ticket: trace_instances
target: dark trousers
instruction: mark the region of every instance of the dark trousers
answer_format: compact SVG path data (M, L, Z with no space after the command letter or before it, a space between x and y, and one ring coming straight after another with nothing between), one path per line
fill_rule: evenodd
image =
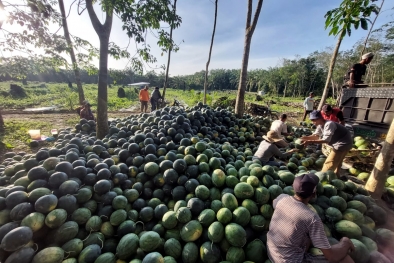
M148 101L140 101L141 103L141 112L145 112L146 114L148 107Z
M153 111L157 109L158 107L157 108L158 104L158 101L156 100L151 100L151 110Z
M311 113L313 111L311 111L304 109L304 112L303 121L305 121L307 115Z

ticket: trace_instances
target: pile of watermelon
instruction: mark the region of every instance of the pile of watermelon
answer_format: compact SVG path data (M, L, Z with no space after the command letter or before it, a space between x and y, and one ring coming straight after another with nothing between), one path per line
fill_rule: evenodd
M359 263L391 261L378 251L378 245L394 244L394 232L378 227L386 221L386 212L377 205L364 189L351 182L342 182L331 172L317 172L325 158L321 153L303 149L295 137L290 146L300 148L299 152L290 157L287 165L279 168L262 165L251 158L271 123L270 119L258 118L245 115L243 119L238 118L228 109L212 109L201 104L185 110L170 106L152 113L110 121L109 134L102 140L96 139L94 122L83 120L73 128L61 130L53 149L42 148L36 154L8 153L0 168L0 262L11 263L106 263L217 262L269 262L266 251L266 236L273 213L272 201L282 193L294 195L292 184L295 177L303 173L314 172L319 176L318 197L309 206L323 221L329 241L334 245L343 236L351 237L356 249L350 256ZM322 253L317 249L311 248L311 253Z

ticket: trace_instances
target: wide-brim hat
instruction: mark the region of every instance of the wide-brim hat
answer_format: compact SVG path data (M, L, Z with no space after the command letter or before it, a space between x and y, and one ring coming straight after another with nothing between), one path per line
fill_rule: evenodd
M288 145L279 134L275 131L270 131L266 133L268 134L263 136L263 137L266 141L277 144L278 146L283 147L287 147Z

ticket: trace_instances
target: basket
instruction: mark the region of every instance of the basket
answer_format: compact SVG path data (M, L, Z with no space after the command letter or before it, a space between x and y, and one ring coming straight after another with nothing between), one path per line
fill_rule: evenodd
M380 148L378 147L374 149L367 149L363 150L355 149L351 149L346 156L346 158L350 159L353 161L367 163L375 163L378 154L380 150ZM331 152L333 148L327 144L323 144L322 147L322 151L324 155L328 157Z

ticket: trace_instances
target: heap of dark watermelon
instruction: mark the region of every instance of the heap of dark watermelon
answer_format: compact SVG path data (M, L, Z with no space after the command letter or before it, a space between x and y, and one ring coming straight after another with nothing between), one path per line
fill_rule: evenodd
M11 263L96 263L223 262L269 262L266 255L266 235L273 212L272 200L282 193L293 195L292 184L294 177L307 171L306 166L311 165L322 156L311 157L303 150L289 159L291 165L278 168L263 165L251 159L270 124L271 120L245 115L243 119L236 118L230 109L212 109L201 104L191 108L184 109L169 107L150 113L111 121L109 133L102 141L95 137L95 122L83 120L73 128L61 130L53 149L42 148L36 154L8 153L0 168L0 262ZM319 173L321 180L318 189L318 197L310 207L323 219L327 236L333 244L344 235L352 238L357 250L351 255L356 262L389 262L385 256L377 251L377 243L394 243L394 233L388 230L374 227L385 222L385 212L373 202L364 189L350 182L342 182L330 173ZM322 253L313 248L311 253Z

